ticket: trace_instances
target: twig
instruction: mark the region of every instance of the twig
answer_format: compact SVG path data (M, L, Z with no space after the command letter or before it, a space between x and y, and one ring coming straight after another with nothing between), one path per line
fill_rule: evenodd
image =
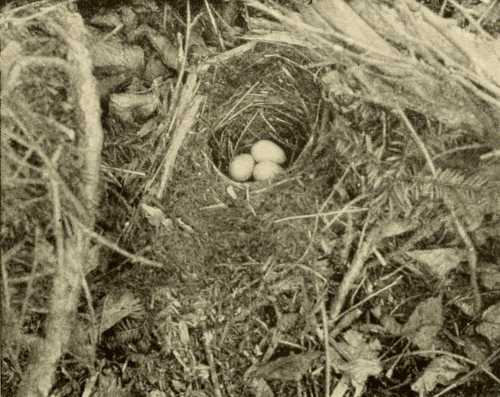
M443 17L444 16L444 12L446 8L448 1L449 0L444 0L442 4L439 12L439 16Z
M93 75L93 66L91 54L85 46L85 27L80 16L76 15L68 16L65 22L66 30L58 25L57 30L66 42L70 50L69 56L75 72L72 77L73 83L76 89L78 107L81 111L79 123L84 132L84 139L80 148L84 154L85 164L85 182L82 193L88 213L87 225L93 227L94 223L96 202L98 195L98 190L101 160L101 155L104 134L101 122L101 115L100 100L95 79Z
M432 159L435 160L445 156L447 156L454 153L462 151L473 150L479 149L487 147L487 145L479 144L469 144L471 145L466 145L447 150L434 155Z
M224 43L224 41L220 33L218 28L210 6L207 0L204 0L204 4L206 9L209 16L210 21L213 28L214 34L217 36L221 50L224 51L226 50Z
M168 125L167 132L173 131L174 124L177 120L177 117L180 110L184 111L186 109L179 109L179 104L181 100L181 92L183 88L182 82L184 81L184 76L186 72L187 60L187 56L189 48L191 35L191 29L201 15L199 14L192 23L191 21L191 12L190 4L189 0L186 4L187 17L186 36L183 49L180 37L180 33L178 36L179 40L179 51L183 50L182 55L182 59L175 88L170 103L168 115L170 117Z
M37 141L29 142L18 134L15 134L5 129L1 131L7 137L33 151L40 157L50 178L56 180L63 191L66 198L70 200L73 205L75 210L78 214L83 216L85 210L79 199L74 195L72 191L67 185L67 184L59 174L56 167L54 167L51 160L43 150L41 145ZM22 121L18 118L16 114L9 109L7 109L8 116L11 117L16 124L23 132L27 137L30 136L30 131ZM27 166L27 164L23 164L23 166ZM2 105L2 112L4 109Z
M197 67L200 72L206 71L210 66L215 65L219 65L228 61L236 57L240 57L245 53L249 51L253 50L256 45L256 42L248 42L232 49L218 54L213 56L209 58L202 64Z
M324 300L321 304L321 315L322 319L323 335L325 350L325 397L330 397L331 371L331 367L330 365L331 359L330 359L329 340L328 323L326 307Z
M203 98L199 96L195 96L190 105L186 105L190 107L181 116L182 118L179 125L175 130L173 137L166 154L163 168L163 172L158 190L156 196L160 200L163 196L168 182L172 175L177 155L185 138L190 131L195 122L198 110L202 102ZM196 75L190 75L188 79L193 76L196 80Z
M344 205L343 209L332 219L322 228L321 232L325 232L327 230L339 219L342 214L349 212L359 212L359 210L357 211L349 211L348 208L349 208L354 204L366 198L367 197L366 193L365 195L362 195L358 196Z
M342 242L343 247L340 253L340 258L343 263L347 263L354 239L355 236L353 224L353 220L351 214L348 214L346 223L345 228L343 233Z
M45 272L41 272L33 274L31 274L27 276L22 276L13 278L9 278L8 281L9 284L15 284L31 282L29 281L37 279L54 275L55 271L47 271Z
M11 299L10 290L8 284L10 282L8 273L7 266L11 258L15 257L15 256L24 246L25 241L23 240L7 251L2 253L0 260L1 269L2 275L2 281L4 300L4 306L7 313L10 309Z
M11 14L14 14L25 9L33 7L34 3L32 2L22 6L17 7L11 10L6 12L7 15L0 17L0 26L6 23L12 23L13 26L18 25L25 24L31 20L36 19L40 19L50 13L55 11L61 7L61 6L69 4L74 2L76 0L67 0L65 1L59 2L54 5L43 7L37 12L27 17L20 18L16 18ZM34 4L40 6L46 3L50 3L50 0L43 0L37 3Z
M28 277L27 284L25 289L23 301L21 309L19 316L19 324L21 327L24 322L30 298L31 298L33 290L33 284L36 277L36 271L39 264L38 246L40 237L40 230L38 227L35 232L35 240L34 257L32 266L30 274ZM22 345L18 344L15 347L15 351L14 356L17 360Z
M330 312L330 323L335 323L338 319L348 294L361 272L364 264L368 258L377 242L380 237L380 227L374 227L368 234L366 240L360 239L358 248L354 258L347 272L344 276L338 288L338 291L331 305Z
M82 289L83 289L89 311L91 324L92 324L92 332L89 332L90 338L90 342L93 350L92 352L92 356L95 357L95 351L98 342L97 339L99 335L98 333L99 327L96 314L94 308L92 296L90 289L82 269L81 275Z
M167 184L171 177L177 156L183 141L194 124L196 116L202 101L201 97L196 95L197 89L197 74L193 72L188 75L186 82L183 87L181 84L186 71L187 59L187 54L191 39L191 29L196 22L199 16L191 23L191 12L190 3L188 0L187 5L187 20L186 37L184 47L184 52L180 69L169 112L171 118L167 131L173 133L170 144L164 159L163 170L159 186L156 192L156 196L159 200L163 197Z
M470 282L474 299L474 306L476 313L479 313L482 305L477 278L477 254L475 248L471 239L462 223L459 219L454 208L453 201L447 194L445 197L444 203L450 213L458 233L467 249L467 253L470 277ZM424 156L427 164L434 178L437 178L437 171L432 159L424 143L415 130L413 126L402 109L398 106L397 111L410 132L415 142Z
M411 341L407 341L407 342L401 352L399 353L394 361L388 370L386 371L385 376L388 378L392 378L393 373L396 367L403 357L405 357L411 345Z
M46 326L46 336L34 352L17 393L18 397L47 396L51 389L57 365L66 348L72 332L74 319L79 302L83 269L89 245L89 238L82 233L82 228L74 225L72 234L67 237L63 235L62 223L63 219L59 178L51 178L52 186L53 220L57 251L57 266L50 298L49 311ZM68 58L74 72L69 76L76 92L76 100L80 112L78 120L84 135L79 148L85 159L84 169L79 171L86 177L80 193L84 200L85 209L81 215L87 228L93 230L95 217L95 207L97 200L103 132L100 120L100 103L95 80L92 73L92 61L88 50L85 46L85 28L81 15L69 11L61 7L57 17L57 23L52 20L46 21L66 43L68 50ZM55 169L53 174L58 175Z
M24 397L47 396L50 391L58 362L63 353L71 334L73 321L80 294L80 288L82 257L82 240L77 237L64 241L59 187L56 181L52 180L53 224L56 242L57 264L50 300L46 330L46 336L32 356L29 364L25 372L26 376L21 383L17 393L17 397Z
M210 370L211 380L214 388L215 396L218 397L222 397L221 388L219 383L213 355L210 344L211 344L213 337L212 332L205 330L203 336L204 346Z
M306 258L309 251L312 247L313 246L317 231L318 231L319 221L319 216L318 216L314 218L314 224L312 232L309 232L310 234L309 242L300 258L299 258L297 262L301 262ZM317 204L317 199L316 201L316 206Z
M116 252L125 257L133 262L138 263L145 265L155 267L162 268L164 267L162 263L148 259L144 257L130 253L117 245L117 244L109 240L95 232L87 228L82 224L75 219L73 221L81 227L83 232L89 236L100 244Z
M337 320L341 319L343 317L357 308L361 306L375 297L379 295L385 291L394 287L401 280L402 276L399 276L398 278L388 285L374 292L355 304L337 316Z
M485 31L477 20L470 16L468 10L463 7L454 0L448 0L448 2L461 12L471 25L473 25L476 30L482 35L488 39L492 39L491 35Z
M477 253L473 243L469 235L464 227L460 221L452 204L451 201L446 204L451 213L454 223L459 235L467 248L467 256L469 267L470 277L470 281L472 289L474 300L474 307L476 314L479 314L481 310L482 304L481 296L479 291L479 287L477 279Z
M489 5L488 7L477 20L477 22L480 26L482 24L483 20L487 17L489 13L493 11L498 2L498 0L492 0Z
M483 161L488 160L488 159L496 157L500 157L500 149L497 149L483 155L479 158Z
M274 223L279 223L292 220L296 220L314 218L324 217L332 215L340 215L348 213L354 213L368 211L368 208L357 208L347 209L343 208L345 209L325 212L321 212L310 214L299 215L286 217L275 220Z

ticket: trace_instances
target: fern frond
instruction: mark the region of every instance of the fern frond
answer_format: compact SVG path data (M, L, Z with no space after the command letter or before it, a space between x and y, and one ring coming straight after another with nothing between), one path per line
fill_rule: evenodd
M421 178L417 177L415 180L414 191L417 197L426 196L434 200L441 200L447 197L457 196L468 202L476 202L482 199L481 195L488 185L488 181L484 179L479 175L466 176L461 171L452 169L437 169L436 177L429 176Z

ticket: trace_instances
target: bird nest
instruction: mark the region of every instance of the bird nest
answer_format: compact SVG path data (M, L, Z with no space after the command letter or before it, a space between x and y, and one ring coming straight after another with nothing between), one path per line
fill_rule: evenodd
M216 92L212 95L209 107L210 129L211 134L208 143L213 163L220 174L227 176L230 162L238 154L249 153L252 145L259 140L264 139L273 141L285 151L287 160L283 165L288 175L298 169L298 159L302 158L311 146L319 99L319 90L312 73L301 65L308 63L305 57L292 50L284 49L277 53L275 48L271 50L263 46L252 53L238 59L216 72Z

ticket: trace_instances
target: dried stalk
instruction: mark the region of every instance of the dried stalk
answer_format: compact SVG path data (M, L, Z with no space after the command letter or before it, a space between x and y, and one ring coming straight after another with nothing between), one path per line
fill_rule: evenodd
M349 293L362 271L364 265L380 238L380 227L374 227L368 234L364 241L361 239L354 258L348 270L344 276L338 288L337 294L332 302L330 309L330 322L331 324L335 323L338 319L346 299Z
M77 225L73 225L72 233L65 237L62 226L63 218L59 183L52 181L52 198L54 210L53 219L57 250L57 265L54 277L46 326L46 336L34 352L17 393L19 397L49 396L58 362L65 350L71 335L82 286L83 270L89 246L89 238ZM103 133L100 121L100 105L95 81L92 72L91 57L85 45L85 27L79 14L71 13L63 7L56 10L57 24L51 21L51 26L64 40L68 48L68 60L72 72L67 76L71 79L79 110L79 121L81 129L84 133L80 149L85 159L85 166L82 171L85 182L79 193L86 209L83 222L89 230L94 227L95 211L98 194L99 172Z
M497 141L500 133L496 127L500 122L500 73L500 61L498 41L466 32L411 0L369 2L362 0L317 0L310 5L301 7L300 13L295 13L275 5L271 6L257 0L246 0L247 5L266 13L280 22L278 23L255 18L251 21L257 28L247 39L306 47L315 60L314 65L338 65L333 71L328 69L323 73L322 80L327 89L334 95L344 94L392 108L399 106L428 115L452 126L467 126L470 130L486 134Z

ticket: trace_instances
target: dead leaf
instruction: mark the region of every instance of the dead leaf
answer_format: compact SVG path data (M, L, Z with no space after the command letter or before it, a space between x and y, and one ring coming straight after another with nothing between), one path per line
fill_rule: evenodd
M491 306L485 310L482 316L482 322L476 327L476 331L480 334L484 336L493 343L497 343L500 342L500 302Z
M381 343L376 339L368 340L366 336L360 332L352 330L348 330L343 335L345 342L338 343L337 346L341 354L348 360L352 360L360 358L367 359L376 359L381 349Z
M453 306L457 307L462 313L471 318L475 316L474 304L473 299L473 298L469 296L467 297L463 297L459 299L455 299L453 302Z
M380 321L385 331L392 335L397 336L401 335L403 326L394 318L391 316L383 316Z
M156 118L152 118L148 120L147 120L136 133L138 137L144 137L148 135L157 129L159 122Z
M485 362L488 357L488 350L486 346L486 342L484 340L480 340L479 337L475 338L469 337L464 340L464 351L466 356L472 360L479 364ZM487 364L483 367L491 371L491 366Z
M153 115L153 114L158 108L160 103L158 96L154 93L121 93L117 94L111 94L109 100L109 110L121 120L128 122L141 121L146 119Z
M481 267L479 274L479 278L482 284L486 289L491 290L500 288L500 266L492 264L488 264Z
M234 200L237 200L238 197L236 192L233 186L229 185L226 189L227 194Z
M333 348L330 349L331 366L338 372L343 374L343 379L354 387L355 391L355 396L361 396L364 390L367 379L371 376L376 376L380 374L383 368L378 356L382 347L380 343L377 339L370 340L364 335L358 331L350 330L342 334L345 341L335 343ZM334 392L340 395L341 391L343 392L345 388L337 387Z
M165 65L173 69L177 69L178 64L177 59L177 54L178 52L176 44L172 43L168 38L154 29L147 25L140 25L135 31L133 35L132 40L136 41L144 37L146 37L153 48L155 49Z
M252 379L251 386L255 397L274 397L274 394L272 390L268 384L264 379L260 378L256 379Z
M443 324L443 318L441 298L438 297L434 298L430 298L419 304L417 306L406 323L403 327L402 334L410 339L415 345L424 350L431 348L435 341L435 339Z
M130 292L127 291L119 295L117 294L108 294L104 300L101 318L100 333L102 333L112 327L126 317L133 315L139 315L143 313L144 309L140 301Z
M120 25L122 22L118 12L114 11L109 11L103 14L97 14L92 17L90 21L91 25L102 28L114 28Z
M274 379L288 381L300 380L305 373L309 370L313 361L319 357L321 353L317 351L300 354L294 354L271 361L258 367L253 374L253 378Z
M169 71L161 59L157 56L152 56L147 62L143 76L145 80L149 83L153 82L156 78L169 75Z
M285 43L290 45L303 46L307 46L308 44L307 42L300 40L286 32L276 32L269 33L264 35L254 35L248 34L244 36L244 39L249 40L255 40L274 43L275 42Z
M342 372L343 370L345 376L349 378L351 383L355 390L355 396L362 396L367 381L370 376L376 376L381 373L383 368L380 362L380 360L376 359L369 360L365 359L355 359L342 367Z
M439 249L423 250L419 250L407 251L406 254L415 260L427 266L428 270L429 270L438 277L443 278L448 274L448 272L456 268L459 264L459 263L465 259L465 255L463 250L448 248L437 248Z
M126 70L133 71L138 71L143 69L144 65L144 51L140 46L123 44L120 40L112 37L105 41L103 41L101 35L97 34L89 38L89 42L92 43L90 48L93 64L95 67L104 68L111 74L111 72L122 72Z
M406 220L394 220L384 224L380 231L382 239L383 238L391 237L395 236L400 235L413 230L417 227L416 223Z
M431 361L417 381L412 384L411 389L416 392L417 392L422 396L430 392L438 385L444 385L454 379L458 374L467 370L467 368L454 360L453 358L446 356L440 356Z
M173 228L173 221L165 215L161 209L142 203L141 208L145 216L150 224L155 227L160 227L160 226L164 227L167 231L171 231Z
M116 91L121 87L125 86L131 79L130 75L127 73L119 73L108 76L102 76L97 80L98 86L99 97L103 100L107 101L110 94Z
M347 376L342 376L342 377L337 383L330 397L342 397L348 392L350 388L350 384L349 380Z

